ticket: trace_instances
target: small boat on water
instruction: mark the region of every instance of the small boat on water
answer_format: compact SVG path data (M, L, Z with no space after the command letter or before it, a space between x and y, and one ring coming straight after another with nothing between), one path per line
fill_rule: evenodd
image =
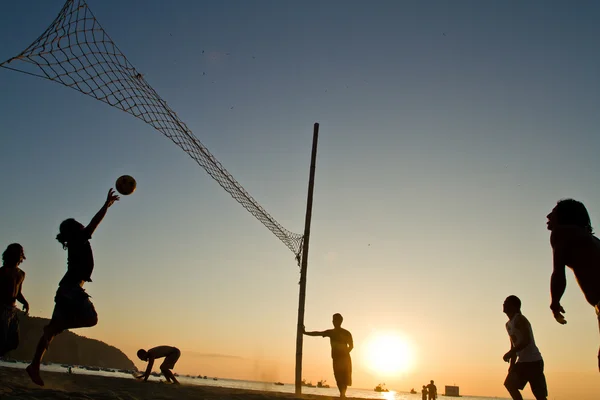
M413 387L410 392L412 394L416 394L417 393Z
M279 382L275 382L274 385L283 386L284 384L285 383Z
M385 387L385 383L381 384L380 382L374 389L375 392L388 392L390 391L386 388Z
M301 384L303 385L301 386L310 387L314 387L316 386L311 383L313 382L309 382L307 383L305 379L303 379Z
M321 380L317 383L317 387L320 388L330 388L330 385L326 384L326 380Z

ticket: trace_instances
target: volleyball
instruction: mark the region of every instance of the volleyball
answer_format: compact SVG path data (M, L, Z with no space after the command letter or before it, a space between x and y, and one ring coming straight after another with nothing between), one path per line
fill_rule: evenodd
M130 195L135 191L136 187L136 183L135 179L131 176L127 175L122 175L117 179L116 184L116 189L120 194L125 195Z

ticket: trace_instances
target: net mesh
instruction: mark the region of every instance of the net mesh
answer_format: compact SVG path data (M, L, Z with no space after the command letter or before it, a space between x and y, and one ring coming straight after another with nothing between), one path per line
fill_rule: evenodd
M67 0L59 14L45 32L20 54L0 64L1 67L44 78L76 90L128 113L142 120L163 134L190 156L194 160L223 188L238 202L282 241L296 256L296 260L300 262L303 236L287 230L279 223L247 192L195 136L128 60L101 26L84 0Z

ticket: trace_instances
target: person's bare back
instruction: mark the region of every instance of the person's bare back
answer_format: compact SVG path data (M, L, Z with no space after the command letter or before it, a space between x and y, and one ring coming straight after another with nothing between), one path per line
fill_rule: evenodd
M149 363L148 364L145 373L135 377L144 381L147 381L152 371L152 368L156 359L164 357L164 362L160 365L160 369L168 382L179 383L171 370L173 369L181 354L180 350L178 348L170 346L162 345L147 350L141 349L137 351L138 358Z
M162 345L164 346L158 346L147 350L147 354L150 356L155 359L165 357L177 351L178 351L178 349L174 347L170 346Z

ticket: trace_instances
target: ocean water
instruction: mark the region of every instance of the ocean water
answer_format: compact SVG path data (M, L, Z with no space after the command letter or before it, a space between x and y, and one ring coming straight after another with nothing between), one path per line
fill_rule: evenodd
M177 378L182 384L256 390L290 393L295 393L295 388L294 384L275 385L273 382L265 382L249 381L219 378L215 381L211 376L207 379L192 378L184 376L178 376ZM392 391L384 393L379 393L372 390L349 388L347 392L347 396L356 398L390 400L421 400L421 393L413 394L405 392ZM72 368L73 374L80 374L135 379L132 375L118 372L96 371L92 371L76 367ZM328 388L320 388L302 387L302 393L306 394L325 395L335 397L339 395L338 389L334 387ZM42 371L49 371L53 372L66 373L67 369L61 365L53 364L40 366ZM24 369L27 364L19 362L15 363L11 363L0 361L0 366L5 367ZM491 400L504 399L499 397L485 397L463 396L459 399L466 400ZM148 380L155 381L165 380L152 376ZM439 398L453 399L455 397L446 397L439 394Z

